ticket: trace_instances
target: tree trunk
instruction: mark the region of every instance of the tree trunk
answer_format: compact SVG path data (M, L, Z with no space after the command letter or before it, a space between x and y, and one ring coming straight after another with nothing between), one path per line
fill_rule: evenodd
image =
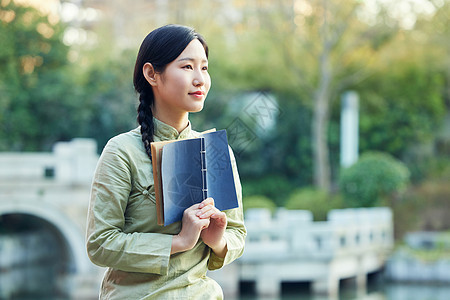
M327 138L329 119L328 115L329 113L329 104L330 72L322 73L319 85L314 96L314 111L312 129L313 152L314 164L314 182L315 186L326 191L330 191L331 186L330 181L331 176L329 158L329 152Z
M331 50L334 42L329 34L327 15L327 1L323 1L324 10L323 21L320 32L323 46L319 61L318 86L314 93L314 111L312 129L313 152L314 164L314 182L315 186L325 191L329 192L331 188L331 175L329 157L328 138L329 111L331 80L332 76L331 59Z

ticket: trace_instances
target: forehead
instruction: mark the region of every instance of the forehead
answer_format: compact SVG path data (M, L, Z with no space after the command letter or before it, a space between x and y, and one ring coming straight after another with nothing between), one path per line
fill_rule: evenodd
M197 39L193 39L188 45L179 56L176 60L194 59L195 60L207 61L206 53L204 48L200 41Z

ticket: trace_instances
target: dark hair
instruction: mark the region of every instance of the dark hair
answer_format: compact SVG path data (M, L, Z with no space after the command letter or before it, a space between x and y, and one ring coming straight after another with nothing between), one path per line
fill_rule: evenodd
M143 65L148 62L151 63L155 71L159 73L163 72L168 64L176 59L184 50L191 41L195 39L199 40L203 46L208 58L208 47L203 37L192 28L179 25L167 25L156 29L149 33L143 41L140 47L137 57L134 72L134 76L133 81L136 92L139 93L139 102L137 120L141 127L142 140L147 154L151 157L151 150L150 143L153 142L154 128L152 108L154 101L154 96L151 85L148 83L143 74Z

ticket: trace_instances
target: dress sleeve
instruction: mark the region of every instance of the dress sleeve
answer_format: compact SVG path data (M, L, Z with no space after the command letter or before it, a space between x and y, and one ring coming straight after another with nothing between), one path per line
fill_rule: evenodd
M239 207L237 208L225 211L228 221L226 230L224 234L227 244L227 255L223 258L218 257L212 250L209 260L208 265L208 270L215 270L229 264L242 255L244 250L245 240L247 233L244 223L244 218L242 200L242 189L240 181L235 158L231 148L229 148L232 167Z
M141 272L159 274L167 274L172 240L172 235L156 233L142 233L138 232L130 233L123 232L125 221L125 213L131 189L132 179L132 174L129 155L118 142L113 139L108 142L98 162L93 181L91 192L91 196L88 213L87 232L87 248L88 256L94 264L104 267L108 267L129 272Z

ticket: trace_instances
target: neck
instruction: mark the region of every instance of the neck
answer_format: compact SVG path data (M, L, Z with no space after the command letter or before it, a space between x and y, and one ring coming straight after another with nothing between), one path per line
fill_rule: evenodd
M190 115L186 112L175 115L174 113L166 114L159 112L154 112L154 117L162 122L175 128L179 133L185 129L188 125L189 124L188 115Z

